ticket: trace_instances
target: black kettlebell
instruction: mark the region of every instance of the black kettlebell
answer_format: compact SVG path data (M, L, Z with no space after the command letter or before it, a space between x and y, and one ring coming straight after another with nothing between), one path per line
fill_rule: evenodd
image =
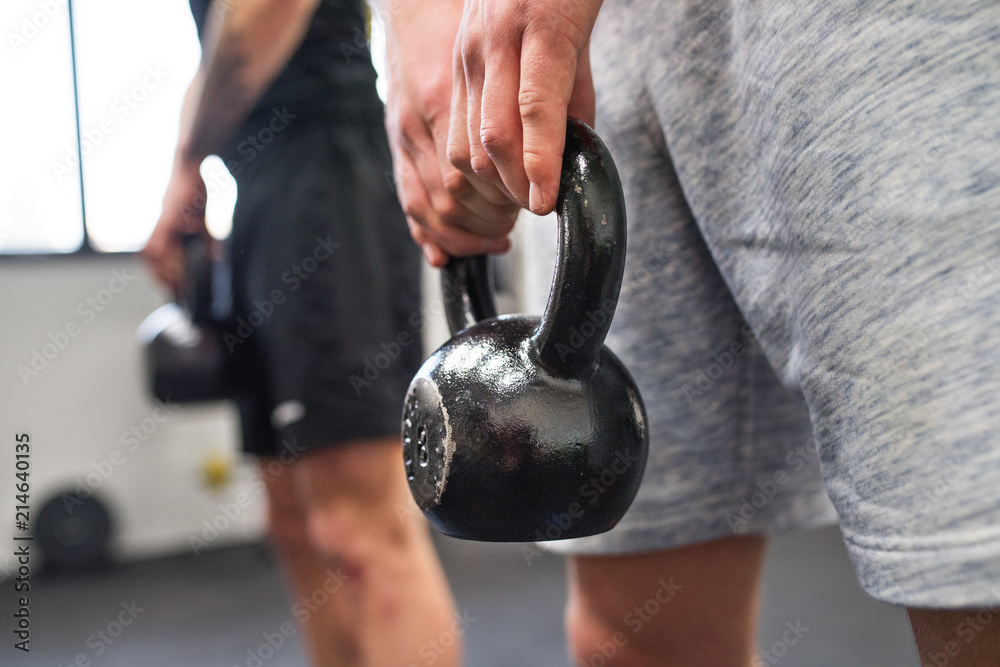
M147 377L151 394L163 402L192 403L231 399L235 394L232 359L223 339L225 318L216 316L217 295L213 287L224 266L213 260L207 243L201 236L187 235L182 238L185 276L176 303L168 303L150 314L139 327L137 334L145 350Z
M444 533L459 538L487 541L535 541L581 537L607 531L619 521L637 493L647 458L648 436L645 409L637 387L622 363L603 344L617 304L624 269L626 222L620 177L605 144L585 123L569 119L558 203L559 241L554 280L543 317L496 316L484 258L453 259L443 272L446 310L453 337L427 359L411 383L405 401L403 420L404 463L413 497L435 527Z

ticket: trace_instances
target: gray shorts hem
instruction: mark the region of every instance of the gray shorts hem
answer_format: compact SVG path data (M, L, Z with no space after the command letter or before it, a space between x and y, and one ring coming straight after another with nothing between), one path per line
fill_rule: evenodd
M922 608L959 609L964 608L1000 608L1000 539L991 539L969 545L920 549L881 549L860 545L845 536L845 542L860 583L868 594L886 603Z
M837 524L837 516L829 502L821 502L813 507L797 509L791 508L785 513L778 512L770 520L756 521L746 526L733 528L732 515L718 517L717 521L693 529L688 526L680 526L675 522L651 523L620 529L616 528L606 533L584 538L539 542L538 546L544 550L568 556L626 555L670 550L734 536L775 536L787 533L803 531Z

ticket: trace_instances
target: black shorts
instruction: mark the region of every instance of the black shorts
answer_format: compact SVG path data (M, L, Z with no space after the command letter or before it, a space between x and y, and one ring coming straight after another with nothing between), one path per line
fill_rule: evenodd
M294 453L347 441L399 435L404 392L422 359L419 316L420 252L411 240L393 188L391 159L380 112L367 120L346 122L304 118L291 119L267 142L228 152L224 159L238 182L238 198L228 250L232 268L233 319L226 340L233 351L240 388L238 401L245 452L273 456L283 449Z

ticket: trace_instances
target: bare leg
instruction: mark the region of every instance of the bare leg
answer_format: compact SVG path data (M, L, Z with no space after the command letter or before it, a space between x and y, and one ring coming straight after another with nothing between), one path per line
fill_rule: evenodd
M1000 608L987 608L956 610L944 610L909 608L908 612L922 665L941 667L989 667L1000 665Z
M760 577L767 541L757 537L733 537L663 552L615 557L574 557L570 562L570 591L567 609L567 634L577 665L588 666L595 664L635 667L676 665L685 667L750 666L754 650Z
M414 506L405 477L398 438L390 438L379 441L337 445L308 454L294 465L298 493L306 512L309 538L320 559L339 566L347 576L345 588L352 598L359 663L367 667L392 667L431 664L442 667L455 667L461 660L461 633L452 630L456 617L455 605L421 513ZM348 664L341 660L328 660L321 665Z
M390 667L431 662L446 667L460 664L462 634L451 630L456 617L454 604L423 519L409 497L397 439L343 444L318 450L282 468L280 475L264 474L268 489L270 531L296 595L296 618L302 622L313 663L318 666Z
M285 466L269 465L270 461L261 461L262 474L268 489L268 521L271 537L283 564L295 598L293 605L296 620L302 623L306 644L314 665L357 665L359 660L357 614L351 610L356 607L349 591L342 585L343 575L335 563L319 556L308 534L306 514L295 489L293 472ZM274 475L272 470L278 470L280 474Z

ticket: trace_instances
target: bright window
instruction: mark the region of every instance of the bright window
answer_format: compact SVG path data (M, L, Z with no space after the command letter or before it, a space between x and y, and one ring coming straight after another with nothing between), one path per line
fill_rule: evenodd
M145 243L159 215L162 196L170 174L183 96L198 65L200 54L195 27L186 2L175 0L77 0L73 1L87 230L95 249L106 251L137 250Z
M170 172L184 93L199 64L200 48L187 1L179 0L5 0L0 5L0 26L5 42L0 49L0 88L10 96L0 107L0 127L5 129L4 158L0 163L0 253L67 253L80 250L88 239L90 249L107 252L140 250L157 220ZM210 157L201 167L209 192L207 219L210 232L219 239L229 234L237 186L220 160ZM382 73L384 34L378 22L371 29L376 68ZM380 94L384 95L384 78L380 77Z
M0 26L6 39L0 54L0 90L13 91L8 102L0 106L0 122L7 130L7 159L0 161L0 253L63 253L78 250L84 242L83 207L91 247L101 251L133 251L142 247L159 215L160 202L169 176L183 95L199 61L200 51L187 3L175 0L5 0L0 8ZM72 45L75 49L80 134L77 130ZM84 197L80 201L81 154Z
M0 253L62 253L75 251L84 243L79 171L74 161L77 148L69 16L66 3L55 0L5 0L0 7L0 28L4 38L0 53L0 90L5 91L5 101L0 106L0 127L4 128L4 159L0 160ZM64 160L72 163L63 171L57 166Z

